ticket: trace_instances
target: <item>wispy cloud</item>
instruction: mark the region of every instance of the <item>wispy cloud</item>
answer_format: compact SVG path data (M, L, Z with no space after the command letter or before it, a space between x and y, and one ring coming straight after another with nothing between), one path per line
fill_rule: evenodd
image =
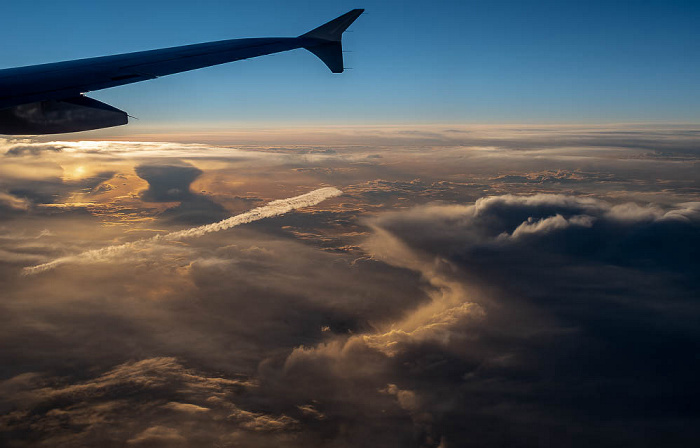
M59 258L43 264L24 268L22 272L26 275L32 275L47 271L65 263L76 262L98 262L107 260L124 253L162 242L178 241L183 239L200 237L207 234L224 230L240 225L284 214L296 209L313 206L327 199L341 195L342 191L333 187L325 187L305 194L290 198L273 201L266 205L215 223L196 227L123 244L110 246L99 249L87 251L75 255Z

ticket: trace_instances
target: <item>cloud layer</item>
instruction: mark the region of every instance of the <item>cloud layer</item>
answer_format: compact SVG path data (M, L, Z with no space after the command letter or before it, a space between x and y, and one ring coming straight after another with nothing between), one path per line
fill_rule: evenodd
M586 129L582 128L432 129L323 130L300 143L294 133L273 142L246 146L144 142L7 142L0 173L0 438L8 446L377 446L449 447L516 446L695 446L700 438L700 389L696 386L700 279L700 180L697 174L697 132L691 129ZM33 276L21 276L23 269L47 263L53 268Z

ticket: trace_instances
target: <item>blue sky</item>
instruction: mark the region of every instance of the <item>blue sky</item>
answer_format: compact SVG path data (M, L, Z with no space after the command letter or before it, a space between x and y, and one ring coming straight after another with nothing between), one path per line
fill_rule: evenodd
M91 94L153 124L278 124L525 123L700 122L700 2L694 1L532 1L334 1L293 1L271 0L247 1L65 1L12 2L3 6L1 67L11 67L231 38L298 35L355 7L368 9L345 36L346 64L354 70L333 76L315 57L302 50L234 63Z

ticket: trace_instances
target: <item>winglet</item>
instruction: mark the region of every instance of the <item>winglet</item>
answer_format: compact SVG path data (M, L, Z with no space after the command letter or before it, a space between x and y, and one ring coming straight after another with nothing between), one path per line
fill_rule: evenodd
M355 9L309 32L298 37L301 39L309 39L309 44L303 46L322 60L333 73L342 73L344 69L343 65L342 46L341 41L343 32L364 12L364 9Z
M355 9L309 32L298 37L303 38L308 38L319 39L334 42L341 42L342 33L364 12L364 9Z

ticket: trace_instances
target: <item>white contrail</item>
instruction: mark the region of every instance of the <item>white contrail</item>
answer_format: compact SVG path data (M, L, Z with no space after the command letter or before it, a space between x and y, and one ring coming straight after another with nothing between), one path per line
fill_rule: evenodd
M136 241L83 252L79 254L60 258L43 264L24 268L23 275L32 275L50 270L62 264L72 262L90 262L103 261L123 253L164 241L178 241L183 239L200 237L206 234L228 229L236 226L267 218L281 215L293 210L315 205L327 199L341 195L342 191L332 187L326 187L295 197L273 201L265 205L215 223L196 227Z

